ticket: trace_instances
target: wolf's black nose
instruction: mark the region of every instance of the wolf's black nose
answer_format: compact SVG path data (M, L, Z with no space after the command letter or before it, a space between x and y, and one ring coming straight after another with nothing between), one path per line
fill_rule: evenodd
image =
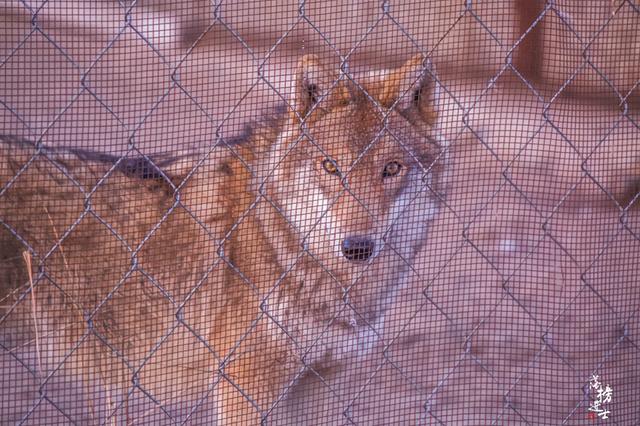
M375 245L374 241L367 238L355 236L347 238L342 242L342 253L348 260L355 261L365 261L369 259L373 253Z

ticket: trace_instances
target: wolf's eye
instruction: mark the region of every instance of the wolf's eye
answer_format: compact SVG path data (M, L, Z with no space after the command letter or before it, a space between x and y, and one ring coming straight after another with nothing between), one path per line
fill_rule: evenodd
M325 171L330 174L337 175L339 174L339 170L337 166L336 162L330 159L324 159L322 163L322 165Z
M402 166L399 162L395 161L390 161L392 162L387 163L384 168L382 173L382 177L384 178L396 176L400 171L402 167Z

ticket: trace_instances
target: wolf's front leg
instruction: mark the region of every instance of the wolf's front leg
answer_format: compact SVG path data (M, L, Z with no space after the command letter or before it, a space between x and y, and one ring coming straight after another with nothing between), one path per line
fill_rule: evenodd
M218 420L218 425L257 425L270 423L271 413L277 404L285 397L297 374L304 368L292 350L291 343L284 340L273 340L272 336L261 333L256 329L240 343L237 347L230 350L219 371L222 376L217 386Z
M237 377L229 377L229 381L223 378L218 387L218 402L217 413L218 425L255 425L266 424L268 420L268 413L274 399L260 394L268 393L270 389L257 389L261 385L258 383L250 384L243 387L239 386Z

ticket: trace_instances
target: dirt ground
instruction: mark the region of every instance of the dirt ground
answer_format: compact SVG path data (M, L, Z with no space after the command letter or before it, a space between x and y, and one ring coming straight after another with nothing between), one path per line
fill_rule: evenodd
M280 402L272 414L275 424L588 424L588 409L595 396L588 383L594 373L613 389L609 419L592 423L628 425L640 423L640 312L640 215L635 197L640 187L640 114L610 103L611 93L598 100L570 95L554 96L565 81L527 84L494 57L491 66L471 77L449 64L439 67L442 89L440 126L450 145L452 175L444 206L416 263L412 280L400 290L371 355L304 376L293 394ZM271 110L286 97L288 76L301 51L296 41L257 59L238 43L205 42L184 59L177 80L160 57L129 32L112 41L118 25L105 33L64 31L55 38L66 50L56 49L40 32L25 39L30 24L5 12L2 22L9 28L0 42L5 61L0 63L1 130L56 146L73 146L123 154L132 139L141 153L178 152L209 145L219 136L230 137L241 132L245 124ZM62 368L42 387L32 373L37 362L31 336L8 318L0 326L0 424L59 424L96 422L92 407L117 404L98 383L88 394L80 379ZM215 405L202 389L160 405L139 391L129 397L130 424L170 424L188 419L195 424L209 424L215 416ZM356 64L365 67L376 51L358 57ZM394 65L400 58L375 59L379 65ZM169 62L181 59L167 47ZM64 57L71 54L79 68Z

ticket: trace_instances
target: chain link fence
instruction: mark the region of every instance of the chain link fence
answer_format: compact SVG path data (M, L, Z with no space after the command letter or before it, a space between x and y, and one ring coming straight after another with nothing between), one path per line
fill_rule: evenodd
M639 274L640 245L637 200L640 189L639 99L640 5L636 0L547 0L398 2L101 1L6 1L0 7L0 305L1 424L636 424L640 423Z

